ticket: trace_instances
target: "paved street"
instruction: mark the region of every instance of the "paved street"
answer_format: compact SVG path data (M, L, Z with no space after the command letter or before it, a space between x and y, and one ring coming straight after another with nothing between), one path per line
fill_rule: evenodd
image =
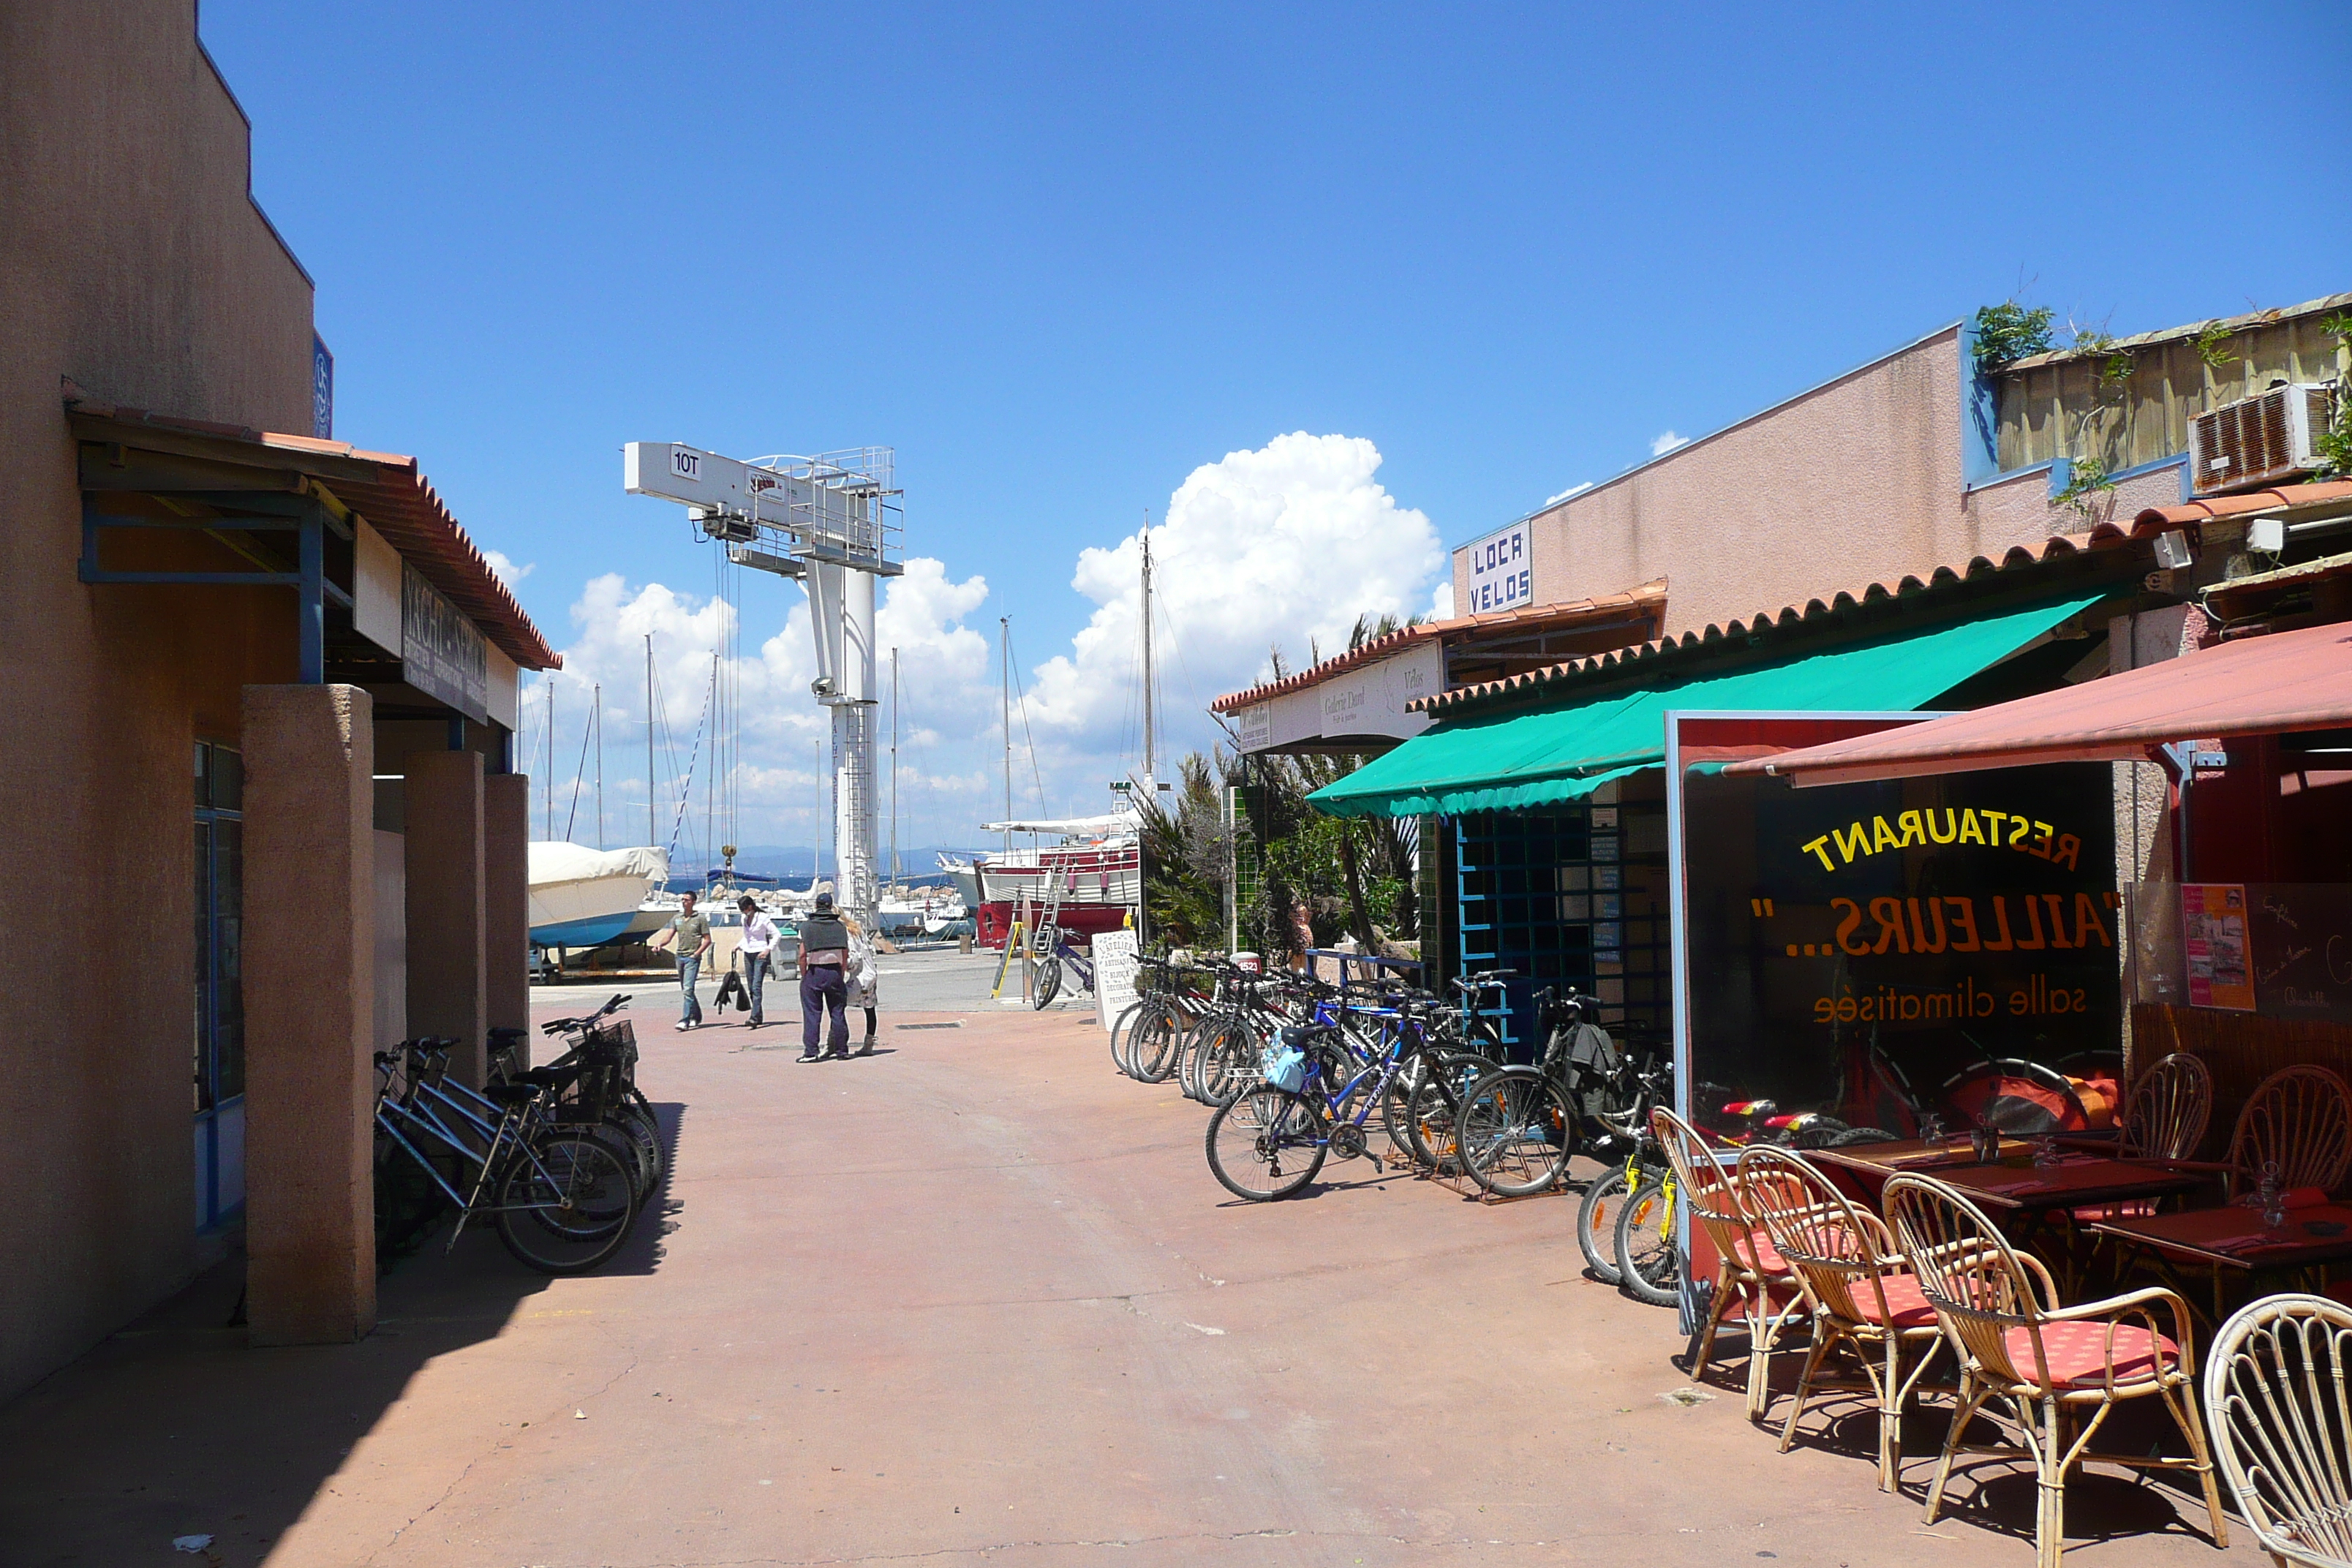
M991 964L908 954L898 993L964 1009L890 1013L875 1058L803 1068L787 1041L728 1026L675 1035L659 994L640 990L641 1081L670 1123L676 1167L658 1215L608 1272L553 1282L522 1272L488 1236L404 1260L383 1283L379 1332L356 1347L251 1352L226 1323L236 1292L224 1273L0 1413L0 1558L11 1563L175 1563L172 1537L211 1533L214 1563L503 1568L867 1563L1079 1564L1533 1563L2023 1564L2031 1560L2032 1479L2011 1468L1956 1489L1961 1517L1924 1531L1916 1501L1874 1491L1866 1420L1844 1418L1785 1458L1741 1418L1737 1360L1686 1407L1672 1318L1583 1279L1565 1197L1485 1206L1445 1186L1341 1163L1302 1201L1236 1205L1205 1172L1197 1108L1115 1075L1087 1016L982 1005ZM2230 1557L2182 1531L2100 1542L2091 1531L2167 1528L2178 1493L2095 1475L2072 1494L2073 1563L2144 1565L2254 1560L2242 1531ZM543 1016L603 994L574 987L535 998Z

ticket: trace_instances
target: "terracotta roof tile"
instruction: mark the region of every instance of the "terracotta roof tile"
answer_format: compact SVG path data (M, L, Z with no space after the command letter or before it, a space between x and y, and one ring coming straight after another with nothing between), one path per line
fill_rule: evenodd
M2170 507L2146 509L2137 515L2134 527L2137 533L2267 511L2292 510L2352 498L2352 481L2336 480L2273 488L2239 494L2215 497Z
M2036 546L2013 545L1996 560L1979 554L1960 565L1937 565L1925 575L1906 574L1892 585L1876 581L1857 591L1840 591L1825 600L1817 596L1801 606L1791 605L1664 638L1441 693L1408 705L1433 714L1531 692L1556 682L1617 670L1629 671L1654 661L1766 632L1826 620L1860 608L1948 588L1997 574L2029 569L2086 552L2116 549L2176 525L2151 521L2145 512L2126 530L2106 522L2080 533L2052 535Z
M1571 629L1580 623L1633 611L1657 613L1666 604L1666 582L1661 578L1616 594L1598 597L1423 623L1398 630L1280 679L1215 699L1209 706L1211 712L1230 712L1283 694L1310 687L1365 663L1386 657L1429 639L1513 630L1533 633Z
M444 595L470 617L490 641L523 668L560 668L561 659L423 475L414 457L362 449L347 443L164 415L99 402L68 383L65 401L75 413L99 419L242 444L296 458L310 458L326 460L315 477L349 508L360 514ZM269 465L310 472L299 460Z

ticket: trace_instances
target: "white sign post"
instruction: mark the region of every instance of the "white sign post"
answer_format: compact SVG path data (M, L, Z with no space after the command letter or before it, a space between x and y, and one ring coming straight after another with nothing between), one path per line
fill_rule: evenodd
M1098 1026L1108 1030L1136 999L1135 979L1138 970L1138 934L1131 930L1099 933L1091 940L1091 950L1095 963L1095 981Z

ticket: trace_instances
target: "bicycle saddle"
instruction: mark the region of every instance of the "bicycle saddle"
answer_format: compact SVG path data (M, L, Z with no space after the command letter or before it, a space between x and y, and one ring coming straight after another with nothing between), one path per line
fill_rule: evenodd
M484 1097L499 1104L516 1107L525 1105L537 1099L541 1091L542 1086L537 1083L525 1081L486 1084L480 1091Z

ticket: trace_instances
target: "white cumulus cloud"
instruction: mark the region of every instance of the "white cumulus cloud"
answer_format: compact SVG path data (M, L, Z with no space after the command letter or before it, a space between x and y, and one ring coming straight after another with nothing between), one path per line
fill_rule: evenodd
M1543 505L1548 508L1572 498L1592 488L1593 481L1583 481L1570 487L1547 499ZM1654 443L1654 456L1660 450ZM1668 431L1667 436L1671 437L1673 433ZM1675 439L1679 445L1679 437Z
M1660 457L1689 443L1690 438L1683 436L1670 428L1654 437L1650 446L1653 458Z
M1373 479L1382 457L1368 438L1296 432L1195 468L1171 498L1164 524L1151 531L1160 688L1178 743L1204 745L1217 735L1201 710L1213 697L1253 683L1267 671L1270 649L1278 644L1293 665L1305 662L1311 644L1326 654L1343 648L1358 615L1406 616L1426 605L1431 577L1447 563L1436 530L1422 511L1402 506ZM1034 723L1076 751L1116 754L1135 721L1139 662L1140 536L1130 535L1113 547L1081 552L1072 585L1097 605L1068 651L1036 667L1030 705Z
M536 568L536 563L527 563L519 565L501 551L493 549L483 552L485 561L496 576L509 588L531 574Z
M709 710L714 672L736 692L739 759L733 768L739 833L745 843L805 843L828 822L830 719L809 692L816 668L805 596L798 587L747 573L740 615L750 624L782 625L772 636L732 651L740 608L656 583L632 586L615 573L591 579L570 611L575 637L562 651L565 666L525 692L522 719L525 769L543 771L547 680L556 682L557 836L567 827L568 786L580 761L585 723L601 687L607 843L641 843L647 831L645 748L647 640L650 636L656 708L656 838L668 843L683 773L694 773L686 841L700 843L704 796L711 775ZM989 642L960 622L989 595L984 577L953 581L940 560L918 557L884 586L877 615L878 696L888 696L889 649L898 648L902 673L900 801L919 821L946 799L953 823L973 816L986 782L974 769L940 766L995 731L994 668ZM593 807L571 830L575 840L593 840Z
M1150 540L1156 576L1160 774L1173 777L1175 757L1223 738L1204 705L1265 678L1276 645L1292 666L1343 649L1356 616L1451 612L1450 563L1433 525L1376 482L1381 455L1369 439L1296 433L1196 468L1175 491ZM667 843L678 787L712 684L713 655L739 693L738 838L746 845L803 845L827 834L829 720L808 691L815 672L804 595L795 586L746 572L740 611L744 627L778 629L731 655L738 609L656 582L632 585L616 574L592 579L572 608L572 636L558 681L555 780L559 835L593 686L603 685L607 843L641 842L646 832L644 716L647 635L663 703L656 837ZM975 829L1003 810L1004 760L994 626L966 625L987 605L991 586L980 574L958 578L940 560L917 556L884 585L877 614L877 684L887 694L889 648L898 647L902 669L898 782L904 844L984 842ZM1071 816L1107 808L1108 784L1139 766L1139 534L1079 552L1070 584L1093 608L1066 650L1024 647L1016 605L1014 654L1051 656L1023 667L1026 705L1013 713L1013 810ZM525 690L523 742L529 772L544 769L543 683ZM709 767L706 740L688 817L699 819ZM682 867L700 841L698 825L684 834ZM590 842L593 817L584 817L572 836Z

